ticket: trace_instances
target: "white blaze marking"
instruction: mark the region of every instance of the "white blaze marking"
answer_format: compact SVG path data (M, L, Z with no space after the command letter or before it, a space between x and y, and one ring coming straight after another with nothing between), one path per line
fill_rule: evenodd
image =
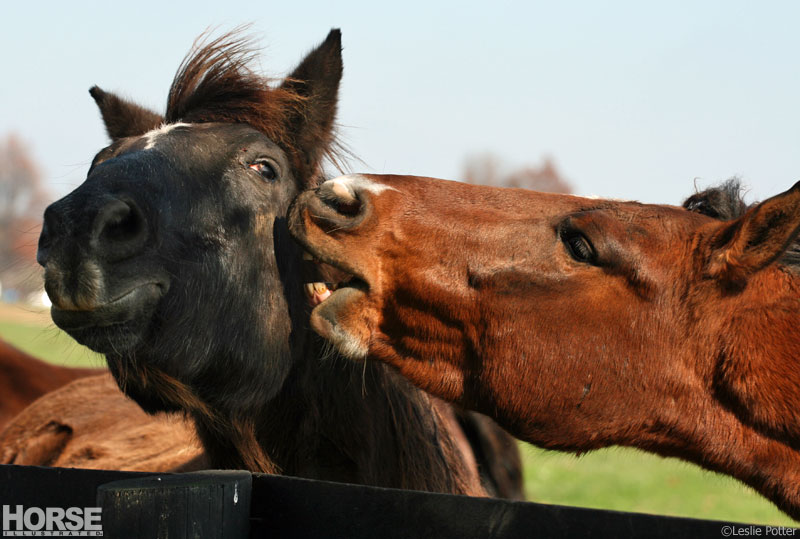
M335 193L343 188L350 192L353 198L355 198L356 189L364 190L376 195L386 190L397 190L393 187L375 182L359 174L352 174L338 177L327 181L323 183L322 188Z
M145 150L149 150L155 147L158 138L168 133L173 129L179 127L188 127L192 125L188 123L182 123L167 124L163 124L159 127L150 131L142 136L146 139Z

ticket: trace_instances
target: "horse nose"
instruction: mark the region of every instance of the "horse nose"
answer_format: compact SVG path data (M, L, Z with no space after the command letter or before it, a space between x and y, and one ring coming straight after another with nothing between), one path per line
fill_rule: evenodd
M344 216L353 216L357 214L361 208L363 202L358 193L357 187L348 182L338 179L327 181L320 187L319 194L320 198L331 205L336 211Z
M148 235L147 222L143 213L137 204L131 200L124 200L115 198L107 201L98 209L91 226L89 242L98 257L109 262L113 262L127 258L139 253L144 246Z
M358 185L351 184L341 178L325 181L316 191L306 193L298 197L298 201L308 209L310 219L327 232L356 228L364 219L369 212L371 205L368 192L361 190Z
M374 218L380 207L392 211L393 200L383 200L385 191L398 191L395 187L373 181L371 176L356 174L331 179L325 182L316 189L303 192L297 196L289 209L287 222L291 234L303 244L305 237L320 232L325 235L367 234L379 224L379 220Z

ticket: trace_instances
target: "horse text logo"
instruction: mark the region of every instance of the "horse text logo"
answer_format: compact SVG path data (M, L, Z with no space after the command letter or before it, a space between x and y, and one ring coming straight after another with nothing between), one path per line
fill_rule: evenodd
M53 507L42 508L36 507L25 508L21 505L10 506L3 505L2 531L4 537L16 536L35 537L49 536L58 537L96 537L103 536L101 521L101 507L71 507L66 509Z

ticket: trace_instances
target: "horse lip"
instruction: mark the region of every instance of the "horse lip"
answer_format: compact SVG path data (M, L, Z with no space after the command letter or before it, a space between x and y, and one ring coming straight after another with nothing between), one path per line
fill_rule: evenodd
M303 245L304 249L304 258L307 264L325 264L348 276L337 281L332 281L338 286L342 286L351 281L356 280L363 284L363 287L366 288L365 293L370 287L369 282L364 273L347 261L338 261L329 254L324 254L315 250L313 246L306 240ZM330 279L319 279L324 282L330 281Z
M158 282L151 282L136 286L110 301L89 310L63 310L55 306L51 306L51 317L57 326L68 332L96 327L106 327L125 323L135 318L142 310L142 306L149 304L154 305L165 294L166 284Z
M333 339L338 336L346 338L341 327L337 316L343 308L355 301L362 299L366 296L368 285L363 281L356 279L338 288L330 294L330 296L319 304L312 310L310 320L311 325L314 330L324 338L329 339Z

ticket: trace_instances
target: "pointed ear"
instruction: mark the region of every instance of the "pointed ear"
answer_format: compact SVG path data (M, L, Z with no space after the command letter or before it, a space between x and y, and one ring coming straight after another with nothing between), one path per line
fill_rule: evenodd
M109 136L114 141L121 138L141 135L163 124L163 118L155 113L110 93L104 91L97 86L93 86L89 91L99 108Z
M319 172L322 159L334 140L334 126L338 97L338 91L343 69L342 61L341 32L337 29L333 29L322 44L309 53L299 65L282 84L281 88L299 95L304 99L300 113L292 115L288 120L287 131L299 153L305 172L304 181L313 182Z
M728 283L743 286L751 275L766 267L778 259L792 244L800 231L800 181L789 190L769 199L751 208L739 219L721 226L719 231L711 237L711 251L707 267L708 274Z

